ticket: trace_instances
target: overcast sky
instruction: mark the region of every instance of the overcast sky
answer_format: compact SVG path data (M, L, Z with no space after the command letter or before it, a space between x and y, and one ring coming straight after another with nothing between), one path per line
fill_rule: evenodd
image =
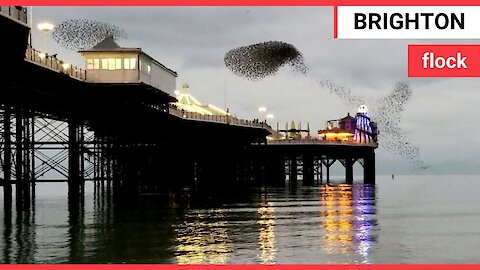
M420 147L421 156L430 169L426 171L416 171L411 163L380 148L377 152L377 173L435 173L467 174L480 172L480 160L477 152L480 147L480 141L476 135L479 122L476 115L480 102L479 79L407 79L407 45L413 43L443 43L447 41L416 40L333 40L333 7L327 7L33 7L33 25L45 21L57 24L69 19L91 19L110 23L125 29L129 38L117 40L122 47L139 47L148 54L179 74L177 84L179 89L185 82L190 85L191 93L202 102L228 108L239 117L248 119L259 118L258 107L265 106L269 112L275 115L273 127L278 120L282 129L287 121L301 121L304 128L308 121L314 134L325 125L325 120L341 118L348 113L356 113L356 107L349 106L328 90L320 87L317 81L327 79L352 89L354 94L370 99L381 98L388 94L398 81L407 81L413 89L413 95L402 115L402 126L407 132L407 137ZM301 51L310 70L307 75L298 74L286 66L275 76L253 82L235 76L226 69L223 60L226 52L237 47L271 40L283 41L291 44ZM83 67L83 63L78 54L59 46L50 38L47 44L50 53L58 53L58 57ZM33 47L45 50L45 44L40 32L34 26L33 35ZM449 41L449 43L473 43L464 41Z

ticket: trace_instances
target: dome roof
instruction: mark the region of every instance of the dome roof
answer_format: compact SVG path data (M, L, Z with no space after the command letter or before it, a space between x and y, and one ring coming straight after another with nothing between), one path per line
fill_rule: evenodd
M197 100L197 99L187 92L189 89L189 87L186 83L182 88L183 92L180 92L177 96L177 100L178 100L175 104L179 110L183 110L187 112L197 113L203 115L218 115L225 116L229 114L227 112L215 106L210 104L204 105Z

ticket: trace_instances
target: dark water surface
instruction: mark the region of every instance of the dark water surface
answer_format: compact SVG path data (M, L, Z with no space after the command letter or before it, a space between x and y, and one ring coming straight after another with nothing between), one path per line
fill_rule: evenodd
M66 184L38 184L34 212L18 214L14 210L10 220L0 208L0 262L5 263L317 263L321 264L374 263L480 263L480 176L399 176L395 178L378 176L376 186L357 184L352 185L338 184L304 187L300 184L295 188L267 188L247 191L235 189L230 192L196 193L175 203L168 203L154 195L144 196L137 203L125 201L123 208L113 207L111 202L90 192L86 196L84 210L76 214L69 213L66 198ZM90 183L86 190L92 190Z

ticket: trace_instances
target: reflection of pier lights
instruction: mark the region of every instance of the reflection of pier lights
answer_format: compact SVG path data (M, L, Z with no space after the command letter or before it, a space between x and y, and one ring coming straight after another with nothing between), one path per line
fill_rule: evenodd
M324 239L325 243L324 249L327 253L334 254L341 254L349 252L352 248L354 231L353 230L353 226L352 189L351 185L344 185L332 186L327 185L322 186L320 199L321 201L322 210L321 214L323 218L321 223L325 231Z
M375 240L373 233L376 222L371 218L375 213L375 194L374 196L375 186L371 185L347 185L344 184L336 186L326 185L322 187L320 191L321 213L322 219L321 224L324 231L324 248L327 253L332 254L341 254L353 251L361 256L363 263L368 263L369 259L370 251Z
M195 215L188 215L186 216L194 221L187 221L183 224L175 228L176 237L175 241L177 250L176 255L177 264L198 264L202 263L215 264L223 264L228 263L231 252L232 252L231 243L228 227L229 223L225 221L225 210L221 209L215 210L205 210ZM216 222L210 222L216 220Z
M275 213L272 202L266 202L266 198L262 197L261 205L257 212L259 216L257 222L260 227L259 232L258 241L261 253L258 255L262 263L266 264L270 263L274 263L276 257L275 238Z
M376 224L376 219L372 219L375 213L375 186L371 185L360 185L354 186L353 195L354 217L355 215L354 225L356 232L356 242L358 243L356 251L363 259L362 263L370 263L370 259L369 257L372 246L375 241L375 238L373 234L374 228Z

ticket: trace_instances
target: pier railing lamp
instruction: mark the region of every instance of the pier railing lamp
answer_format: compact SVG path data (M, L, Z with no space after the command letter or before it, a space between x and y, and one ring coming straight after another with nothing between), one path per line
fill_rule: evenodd
M62 66L63 70L66 71L70 69L71 65L68 63L63 63Z
M44 23L40 23L36 26L39 28L37 29L41 31L44 37L44 48L47 53L48 51L48 37L51 32L54 28L54 25L50 23L46 22L42 22Z

